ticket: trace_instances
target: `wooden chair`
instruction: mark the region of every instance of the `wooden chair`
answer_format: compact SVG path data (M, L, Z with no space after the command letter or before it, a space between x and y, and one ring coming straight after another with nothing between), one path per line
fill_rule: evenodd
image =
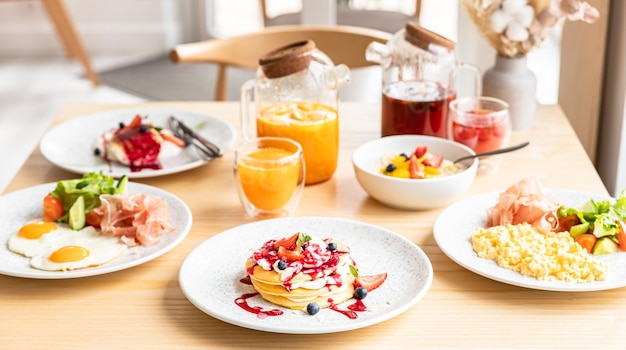
M62 1L60 0L42 0L43 4L57 31L62 41L69 56L78 59L84 68L87 78L91 81L93 85L99 85L100 81L98 76L92 68L89 57L84 48L77 34L72 21Z
M91 81L93 85L99 85L100 81L98 76L92 68L89 57L84 48L81 41L78 36L71 19L62 0L42 0L42 3L56 30L69 57L78 59L82 65L84 69L86 77Z
M415 9L412 15L396 11L378 10L366 10L350 8L349 6L337 6L337 12L336 25L342 25L355 26L364 27L394 33L403 28L407 21L419 21L422 4L422 0L415 0ZM267 0L259 0L262 17L262 22L265 27L280 25L287 25L300 24L300 13L289 13L283 14L273 17L268 16L267 9Z
M346 26L279 26L268 28L258 32L222 39L212 39L204 41L177 45L170 53L170 60L175 63L214 63L219 65L215 100L224 101L227 97L227 67L232 66L247 69L256 69L259 65L258 61L260 57L269 52L282 46L299 41L309 39L314 41L319 49L327 54L335 64L344 64L351 68L357 68L371 66L377 64L366 61L365 56L366 47L373 41L384 43L391 38L392 34L372 29Z

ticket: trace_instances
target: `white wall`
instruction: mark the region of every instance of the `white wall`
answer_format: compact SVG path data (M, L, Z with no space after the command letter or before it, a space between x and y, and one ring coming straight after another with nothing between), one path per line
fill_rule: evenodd
M626 18L626 4L622 1L612 1L610 15L607 60L606 73L604 88L602 118L598 138L597 167L598 171L610 193L615 196L619 195L622 189L626 189L626 62L626 22L622 19Z
M65 0L64 2L79 34L88 52L93 55L129 54L149 52L158 52L168 50L175 41L179 40L181 34L177 30L178 26L177 0ZM63 48L49 19L40 1L0 1L0 57L41 56L64 55Z

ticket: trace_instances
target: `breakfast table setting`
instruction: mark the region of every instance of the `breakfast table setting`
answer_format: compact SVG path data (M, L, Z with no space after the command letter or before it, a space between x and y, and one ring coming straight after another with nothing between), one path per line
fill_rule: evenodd
M0 347L8 349L115 349L329 348L333 349L532 348L625 348L626 319L626 191L612 199L560 105L537 105L491 91L477 68L454 57L454 42L409 22L385 44L372 42L364 53L368 61L382 65L382 99L377 102L340 101L338 89L349 82L350 68L336 64L309 39L283 46L260 58L256 77L242 85L241 101L159 101L128 104L66 103L0 197L0 323ZM474 73L474 95L457 97L456 76L464 68ZM495 11L512 10L513 3ZM535 8L546 1L530 1Z
M389 303L410 303L387 320L384 311L372 310L373 319L351 327L349 318L341 319L336 329L324 326L323 310L313 324L308 319L315 316L299 314L300 321L277 323L279 328L264 332L264 320L249 314L245 317L215 313L211 317L188 299L179 282L182 263L199 246L212 237L241 226L259 222L247 215L239 203L233 172L234 153L232 148L224 152L223 156L192 169L162 176L131 178L130 182L157 188L177 197L189 207L193 221L187 236L164 254L133 267L87 277L54 279L0 276L3 310L1 343L8 348L263 348L286 342L293 348L327 347L331 338L333 348L379 348L384 346L398 348L530 348L619 348L624 343L620 333L624 325L625 299L621 297L623 288L578 292L574 283L570 291L552 291L503 283L468 270L447 256L439 247L433 235L433 226L444 208L414 211L390 208L371 198L356 181L351 159L354 150L362 144L380 137L379 104L344 102L340 104L340 146L337 170L330 179L322 183L305 187L293 218L323 218L354 221L391 231L411 242L422 251L432 266L432 283L419 291L420 299L394 300L393 295L404 295L402 288L411 289L417 281L403 281L389 297ZM458 201L488 192L501 192L515 182L529 176L538 177L545 187L608 196L607 191L562 111L558 105L539 105L532 129L512 132L510 144L529 141L529 146L514 152L482 160L474 180L468 190L459 196ZM151 102L129 105L72 103L61 108L51 128L86 115L124 109L155 109L185 111L213 116L233 126L235 130L239 128L239 104L235 102ZM76 178L76 174L53 164L44 157L40 149L35 149L8 187L3 197L20 190L65 179ZM221 259L242 250L244 256L256 247L246 244L256 233L247 231L236 240L217 256L203 256L207 264L220 264ZM225 297L237 309L233 301L238 295L229 290L236 281L225 285L208 283L199 287L205 302ZM397 266L380 266L392 277ZM234 268L244 277L244 261ZM363 230L360 240L368 242L367 230ZM361 261L369 254L374 257L383 253L361 253ZM376 319L376 311L383 313L383 320ZM338 334L337 328L349 330Z

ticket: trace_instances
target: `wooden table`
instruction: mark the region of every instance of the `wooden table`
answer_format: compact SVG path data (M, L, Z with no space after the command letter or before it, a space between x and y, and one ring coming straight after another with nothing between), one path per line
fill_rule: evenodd
M373 326L349 332L321 335L290 335L269 333L241 328L212 318L196 308L185 298L178 284L178 272L183 259L201 242L222 231L251 221L240 208L232 177L233 150L212 163L183 173L136 181L159 187L177 195L187 203L193 212L194 222L189 236L178 246L160 258L134 268L101 276L68 280L37 280L0 276L0 348L9 349L179 348L308 348L327 349L350 348L539 348L594 348L623 347L626 342L626 289L581 293L563 293L526 289L497 282L477 275L459 266L442 253L433 239L432 226L441 209L421 212L401 211L385 207L367 196L355 180L350 160L352 152L358 145L379 136L379 105L353 104L347 103L340 106L341 124L340 165L334 177L325 183L306 188L296 215L337 217L358 220L384 227L403 235L423 249L434 267L434 280L430 290L418 304L395 318ZM499 191L527 176L537 176L545 186L577 190L607 195L607 191L562 112L558 106L539 106L533 130L513 133L511 143L531 140L531 145L517 152L488 159L465 197L488 191ZM9 186L7 192L76 176L49 164L36 149ZM238 104L227 103L149 103L136 106L182 108L218 116L239 127ZM69 104L59 112L56 123L84 114L128 105Z

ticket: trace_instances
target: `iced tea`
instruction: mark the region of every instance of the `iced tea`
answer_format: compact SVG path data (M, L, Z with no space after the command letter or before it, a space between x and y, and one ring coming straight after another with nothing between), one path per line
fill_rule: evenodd
M422 81L398 81L384 87L382 102L382 122L381 126L382 136L409 134L428 135L447 138L447 122L449 102L455 99L456 95L454 91L436 82Z

